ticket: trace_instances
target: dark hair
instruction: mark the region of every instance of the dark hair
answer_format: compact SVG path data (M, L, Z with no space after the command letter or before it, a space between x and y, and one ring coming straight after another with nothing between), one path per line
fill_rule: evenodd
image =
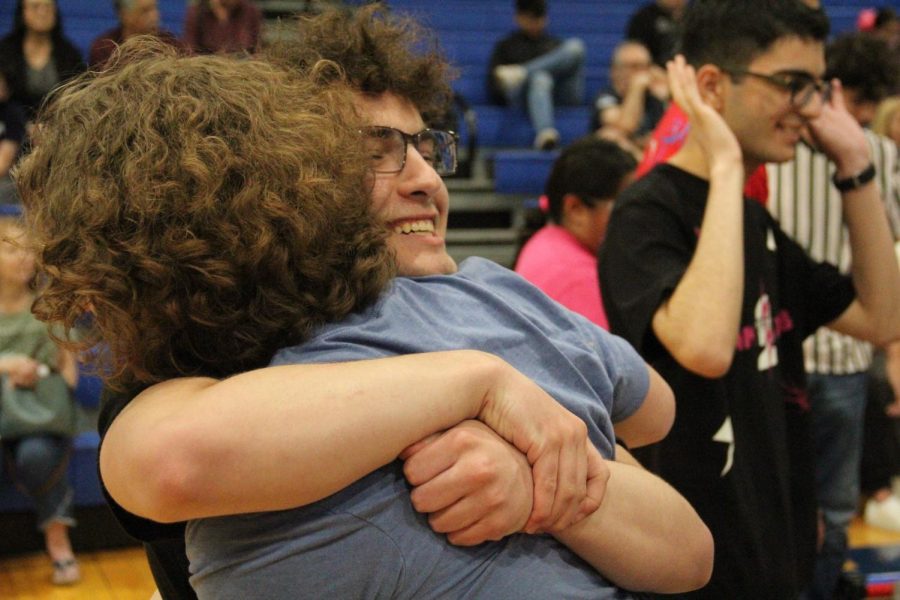
M877 11L874 23L874 27L877 29L889 24L898 19L897 13L890 7L886 6L881 8Z
M845 88L855 91L859 100L878 103L897 89L900 78L900 62L896 53L891 51L885 41L870 34L862 33L852 33L838 37L826 47L826 78L839 78Z
M39 318L72 329L88 311L94 318L88 337L66 344L79 351L103 341L109 348L99 369L114 385L136 381L150 383L186 374L222 376L266 365L278 348L301 342L318 326L341 318L375 300L395 272L384 229L371 212L367 188L369 165L358 141L360 122L347 86L318 80L316 68L299 75L261 60L237 60L215 56L186 57L151 36L130 38L114 53L105 71L87 74L59 89L38 116L34 149L19 165L15 177L35 240L44 283L33 310Z
M545 16L547 12L546 0L516 0L515 5L515 9L516 13L528 14L533 17L539 18Z
M20 47L26 33L26 26L24 22L24 0L18 0L14 15L13 28L11 34L12 39L16 41L16 45ZM63 31L62 18L57 0L52 0L56 14L55 19L55 24L50 33L54 46L58 47L69 43L65 39Z
M298 30L293 38L273 44L265 52L269 59L303 73L323 60L334 62L340 69L334 71L336 77L345 77L352 87L365 94L378 95L389 92L410 101L421 113L427 124L442 119L452 105L452 92L448 82L451 71L434 34L410 18L388 12L378 3L354 10L347 8L334 9L312 17L299 17L296 22Z
M680 52L684 55L688 63L697 68L707 63L732 68L744 68L758 56L764 53L777 41L786 37L797 37L808 40L824 41L828 34L830 24L822 8L814 9L799 0L692 0L688 5L683 18Z
M593 206L599 202L614 199L620 190L623 181L637 166L636 160L616 143L589 135L574 142L563 150L554 163L545 185L546 210L528 211L525 225L520 233L518 254L528 239L549 221L562 223L563 198L568 194L574 194L586 205Z

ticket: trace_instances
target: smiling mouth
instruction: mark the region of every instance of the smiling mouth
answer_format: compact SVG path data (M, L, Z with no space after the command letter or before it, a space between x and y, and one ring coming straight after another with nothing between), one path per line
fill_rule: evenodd
M394 225L393 229L394 233L407 235L412 234L426 235L435 233L435 225L433 220L423 219L422 220L408 221Z

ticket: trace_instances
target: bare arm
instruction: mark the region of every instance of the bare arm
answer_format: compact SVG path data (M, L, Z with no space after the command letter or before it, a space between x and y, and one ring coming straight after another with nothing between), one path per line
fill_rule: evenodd
M740 148L734 136L719 114L700 97L693 69L685 64L681 56L669 65L670 85L674 99L687 114L691 123L691 135L682 151L702 152L708 164L710 183L709 194L695 252L683 276L671 296L659 308L652 318L652 330L671 355L685 368L705 377L713 378L723 376L730 367L736 343L743 292L744 267L743 244L743 204L742 193L744 178Z
M633 135L637 130L643 118L645 109L645 94L650 84L650 72L637 74L632 77L627 90L620 104L606 108L600 113L600 121L602 125L616 128L629 136Z
M558 519L560 509L553 504L558 488L572 494L585 493L584 477L578 483L578 465L586 460L586 429L582 421L561 407L541 389L500 359L475 351L452 351L330 365L298 365L261 369L221 381L199 378L175 380L156 385L135 398L112 423L101 448L100 467L106 488L123 507L134 513L163 523L191 518L296 507L321 499L396 458L404 448L430 434L471 418L481 419L522 452L534 469L536 509L541 521Z
M2 140L0 143L0 177L6 176L13 164L20 145L12 140Z
M714 549L711 533L688 502L668 484L641 468L624 449L618 448L618 461L609 463L610 475L604 500L598 510L564 531L554 536L617 585L629 590L668 593L684 592L700 588L708 582L712 572Z
M893 240L886 217L883 203L875 181L842 194L843 218L847 228L853 259L851 273L858 298L829 327L846 334L881 345L900 338L900 272L893 248ZM853 176L863 171L871 162L871 156L861 128L845 108L840 85L836 80L831 103L825 106L820 117L810 123L810 129L816 141L836 166L837 177L844 178Z
M640 408L630 416L614 425L615 435L629 447L638 447L660 441L667 435L674 421L675 415L675 402L673 393L670 387L654 369L648 365L647 367L650 378L650 384L648 392Z
M885 410L888 415L895 418L900 417L900 342L895 342L885 347L885 376L888 381L893 394L893 399L892 403L886 406Z

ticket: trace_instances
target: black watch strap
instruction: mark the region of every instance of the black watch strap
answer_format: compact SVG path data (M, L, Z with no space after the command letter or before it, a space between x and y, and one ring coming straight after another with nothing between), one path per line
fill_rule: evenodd
M840 192L847 192L861 187L874 179L876 172L874 163L870 163L864 170L854 176L841 179L838 178L836 172L832 179L835 186Z

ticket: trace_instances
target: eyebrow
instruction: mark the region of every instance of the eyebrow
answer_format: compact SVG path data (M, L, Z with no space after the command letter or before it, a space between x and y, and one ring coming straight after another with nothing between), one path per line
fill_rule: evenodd
M790 76L800 78L806 78L810 79L814 81L819 81L823 80L823 77L817 76L807 71L799 69L786 69L784 70L775 71L772 75L777 75Z

